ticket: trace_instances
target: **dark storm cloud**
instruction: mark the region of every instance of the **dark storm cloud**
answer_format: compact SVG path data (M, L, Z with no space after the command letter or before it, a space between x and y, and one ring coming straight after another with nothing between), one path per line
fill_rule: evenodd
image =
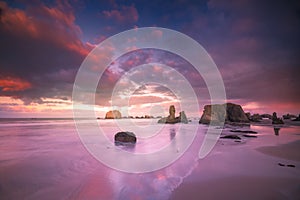
M243 102L251 101L270 102L299 102L300 95L297 91L300 85L298 81L300 58L297 53L300 52L300 12L299 14L300 6L296 1L208 1L208 12L204 13L198 13L190 23L186 23L183 29L186 33L197 39L208 51L214 59L222 74L224 80L228 98L241 100Z

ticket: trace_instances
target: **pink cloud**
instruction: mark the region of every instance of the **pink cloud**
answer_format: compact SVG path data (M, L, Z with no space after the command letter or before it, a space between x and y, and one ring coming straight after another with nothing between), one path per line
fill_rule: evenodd
M109 19L112 19L119 23L130 23L138 21L139 16L138 13L138 12L134 6L135 5L130 5L132 6L123 6L119 9L115 9L110 11L104 11L102 12L105 17Z
M3 77L5 78L0 78L0 87L1 91L5 92L9 92L22 91L32 88L32 84L29 82L25 80L19 78L13 77Z
M0 1L0 6L3 11L1 17L1 25L4 30L18 37L29 37L32 39L50 42L70 51L74 51L84 56L88 54L90 50L89 46L84 45L78 37L81 33L81 30L79 26L75 24L75 17L72 11L63 10L62 5L58 5L57 7L48 7L42 4L41 5L29 7L25 10L17 9L8 7L6 3Z

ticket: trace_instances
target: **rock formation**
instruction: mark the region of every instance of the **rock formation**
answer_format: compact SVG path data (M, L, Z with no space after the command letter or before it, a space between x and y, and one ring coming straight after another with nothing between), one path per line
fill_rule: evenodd
M116 133L114 137L115 143L136 143L137 139L134 133L130 132L120 132Z
M250 121L255 122L261 122L262 118L262 116L258 114L252 114L254 115L250 116Z
M287 113L289 114L283 115L283 119L288 119L297 118L297 116L292 114L291 114Z
M178 117L175 117L176 109L175 111L175 106L173 105L172 104L169 108L169 115L170 116L159 119L158 123L168 123L170 124L181 123L179 122L184 123L188 123L188 120L186 116L184 111L182 111L180 112Z
M272 119L272 115L268 114L262 114L261 117L264 118Z
M181 111L179 114L180 122L183 123L187 124L188 122L188 120L186 116L184 111Z
M106 113L105 118L106 119L121 119L122 118L121 113L117 110L112 110L114 111L110 111Z
M206 124L214 124L218 125L218 124L222 123L222 119L224 120L225 118L225 123L249 123L249 120L243 110L241 106L236 104L230 103L228 103L224 104L204 105L204 110L199 122L199 123Z
M299 116L292 120L293 121L300 121L300 113Z
M272 116L272 124L284 124L283 120L282 119L277 117L277 113L275 111Z

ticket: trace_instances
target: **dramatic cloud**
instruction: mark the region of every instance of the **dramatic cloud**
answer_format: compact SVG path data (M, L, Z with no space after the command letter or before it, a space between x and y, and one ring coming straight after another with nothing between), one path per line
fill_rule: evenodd
M29 82L18 78L6 77L4 78L0 78L0 87L1 91L6 92L22 91L25 90L29 89L33 86Z
M1 2L0 33L1 42L0 51L0 66L2 78L0 87L2 88L1 96L8 96L17 97L23 100L27 105L31 102L42 102L41 98L61 98L70 97L72 90L72 86L76 72L83 59L90 52L90 46L83 43L79 38L81 33L79 26L75 24L75 18L72 8L67 4L58 4L55 6L47 6L43 4L29 5L23 10L9 7L5 2Z
M190 36L202 45L211 56L217 65L223 77L228 100L243 105L247 111L256 112L273 112L275 108L279 112L288 112L296 114L300 111L300 96L299 89L300 59L299 55L300 49L300 17L299 13L300 5L298 1L276 1L240 0L218 1L214 0L186 1L179 0L171 1L115 1L103 2L93 1L88 3L75 1L71 3L58 1L54 3L51 0L43 3L37 1L27 3L9 1L0 3L0 99L0 114L12 112L24 114L31 111L36 113L49 109L56 112L61 109L70 108L72 90L75 76L83 60L97 43L121 31L135 27L156 26L174 29ZM184 76L191 85L196 93L201 106L211 102L205 82L201 76L187 61L171 53L158 50L149 49L134 51L115 60L106 70L100 80L96 95L97 111L104 112L110 105L112 92L115 86L122 77L134 67L148 63L160 63L170 66ZM146 109L159 102L167 106L173 97L162 87L157 87L149 86L140 90L133 95L131 109ZM135 72L145 76L152 76L157 70L163 73L162 69L158 67L153 72L139 70ZM163 37L162 32L153 32L153 36ZM99 55L98 60L105 59L105 55ZM99 66L95 65L92 70L97 71ZM195 116L199 115L195 110Z

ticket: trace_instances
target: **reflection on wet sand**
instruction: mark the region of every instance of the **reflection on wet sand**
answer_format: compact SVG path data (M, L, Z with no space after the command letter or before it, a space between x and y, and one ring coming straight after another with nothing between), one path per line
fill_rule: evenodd
M279 132L280 128L278 127L274 127L274 132L276 136L279 136Z

